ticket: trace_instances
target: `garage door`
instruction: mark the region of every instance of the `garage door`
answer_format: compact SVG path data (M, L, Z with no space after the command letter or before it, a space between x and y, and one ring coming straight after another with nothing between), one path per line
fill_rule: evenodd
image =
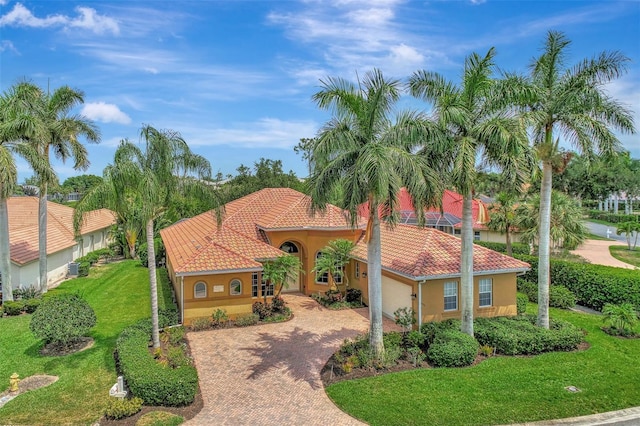
M407 307L412 307L412 300L411 296L412 292L412 287L384 276L382 278L382 304L383 314L388 317L392 318L394 317L394 313L397 309Z

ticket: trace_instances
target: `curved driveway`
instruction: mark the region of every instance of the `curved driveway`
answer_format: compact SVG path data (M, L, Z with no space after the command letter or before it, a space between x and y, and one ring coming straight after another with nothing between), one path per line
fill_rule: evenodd
M368 331L368 309L331 311L322 307L309 297L289 294L283 297L294 312L294 319L284 323L262 325L244 328L234 328L188 333L188 338L199 376L204 406L200 413L186 424L191 425L359 425L363 424L338 409L325 394L319 372L344 339ZM385 319L385 330L397 328L392 321Z

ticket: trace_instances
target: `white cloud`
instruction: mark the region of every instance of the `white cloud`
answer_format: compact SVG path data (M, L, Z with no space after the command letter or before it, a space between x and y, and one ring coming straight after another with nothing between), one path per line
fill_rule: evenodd
M0 0L0 6L3 6L7 4L9 0Z
M400 45L390 47L391 53L389 59L393 62L398 65L409 65L413 67L417 66L424 62L424 56L420 53L414 48L401 43Z
M131 118L119 109L117 105L113 104L108 104L104 102L98 102L96 103L86 103L83 107L81 113L83 115L90 119L106 123L110 123L112 122L122 124L131 124Z
M71 17L59 14L49 15L44 18L37 17L28 9L20 3L16 3L11 11L0 17L0 27L5 26L10 26L40 28L55 27L87 29L97 34L101 34L109 32L115 34L119 34L119 27L117 21L112 18L98 14L95 9L84 7L78 7L75 9L79 14L75 17Z
M190 145L197 146L231 145L235 147L258 148L290 149L298 143L301 138L313 137L317 133L318 126L315 122L306 120L302 121L288 121L272 118L264 118L252 123L238 123L230 128L224 128L206 129L201 127L186 129L182 125L181 132Z
M484 3L488 0L470 0L470 2L474 5L479 5Z
M3 40L1 41L0 42L0 52L9 51L10 51L18 55L20 54L11 41L7 40Z

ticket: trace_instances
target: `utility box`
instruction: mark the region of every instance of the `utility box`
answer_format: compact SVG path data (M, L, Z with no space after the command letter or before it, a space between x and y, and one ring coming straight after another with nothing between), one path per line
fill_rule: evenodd
M77 276L79 273L79 263L75 262L70 262L68 265L68 274L72 276Z

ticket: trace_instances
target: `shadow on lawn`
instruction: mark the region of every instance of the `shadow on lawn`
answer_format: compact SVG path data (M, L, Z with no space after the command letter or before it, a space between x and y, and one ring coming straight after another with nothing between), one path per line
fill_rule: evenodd
M274 370L283 370L297 381L305 381L314 389L321 388L320 372L324 365L343 340L361 333L361 330L344 328L320 335L297 328L290 331L276 335L272 333L260 333L255 347L240 348L253 354L259 361L251 367L251 372L247 378L256 379Z

